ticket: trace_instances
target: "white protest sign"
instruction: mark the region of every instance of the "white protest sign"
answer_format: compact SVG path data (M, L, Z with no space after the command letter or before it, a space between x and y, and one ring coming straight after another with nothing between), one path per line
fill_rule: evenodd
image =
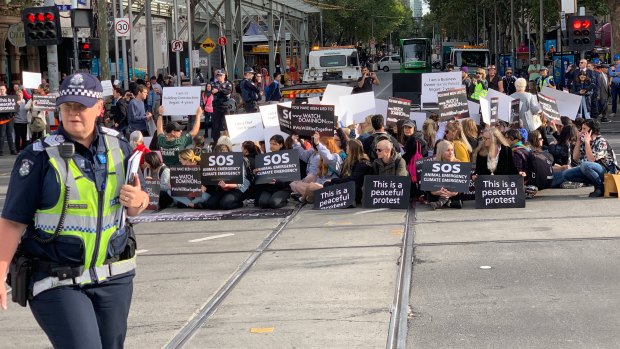
M468 101L468 106L470 118L474 120L476 124L480 124L480 104L470 101Z
M101 83L103 90L102 96L106 97L107 96L112 96L113 94L113 89L112 82L109 80L102 80Z
M541 91L544 95L555 99L557 104L558 110L561 116L566 116L574 120L577 116L581 102L582 96L563 92L558 90L546 87L543 87L542 91Z
M443 72L441 73L426 73L422 74L421 83L421 103L438 103L437 92L454 89L462 87L461 72Z
M423 125L425 121L427 118L427 114L424 112L410 112L410 119L416 122L416 130L422 130Z
M387 100L377 99L375 99L375 114L380 114L384 116L384 118L387 118L387 114L388 102Z
M438 129L435 139L438 140L440 140L444 138L446 130L447 122L445 121L443 122L439 122Z
M268 105L259 106L259 108L264 128L264 137L266 149L270 149L268 147L269 141L271 137L277 134L281 135L285 140L289 135L281 131L278 118L277 108L277 104L270 104ZM290 102L280 103L279 104L290 108L292 103Z
M375 113L375 103L374 92L368 92L351 95L340 96L339 101L340 110L342 111L342 115L337 114L338 116L338 120L343 122L345 126L364 121L367 116Z
M498 98L498 119L507 122L511 123L511 102L515 99L494 89L489 89L486 97L489 101L493 98Z
M29 72L24 71L23 70L22 75L23 86L26 88L32 89L36 89L41 85L42 81L41 73Z
M335 115L341 117L342 112L338 104L341 96L351 95L353 87L347 86L328 84L322 97L321 104L326 105L335 105Z
M307 103L310 104L321 104L320 99L320 97L316 96L314 97L312 97L308 98Z
M200 106L200 102L201 86L192 86L190 87L167 87L163 89L162 104L164 111L164 115L194 115Z
M252 113L248 114L225 115L229 136L233 143L233 151L241 151L241 146L244 141L253 141L257 143L264 139L264 131L261 113Z
M482 120L485 124L490 125L491 116L490 105L490 100L483 97L481 97L480 100L480 111L482 115Z

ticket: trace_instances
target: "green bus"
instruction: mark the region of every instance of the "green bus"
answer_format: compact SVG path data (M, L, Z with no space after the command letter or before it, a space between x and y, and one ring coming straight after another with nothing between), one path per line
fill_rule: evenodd
M419 73L432 72L432 51L431 40L427 38L409 38L407 39L400 39L400 60L401 62L400 73Z

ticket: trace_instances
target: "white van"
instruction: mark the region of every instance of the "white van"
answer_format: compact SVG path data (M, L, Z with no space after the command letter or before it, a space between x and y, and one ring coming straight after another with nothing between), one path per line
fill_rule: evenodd
M377 65L377 69L382 70L387 73L390 70L394 70L399 71L400 69L400 58L397 54L392 56L387 56L380 59Z

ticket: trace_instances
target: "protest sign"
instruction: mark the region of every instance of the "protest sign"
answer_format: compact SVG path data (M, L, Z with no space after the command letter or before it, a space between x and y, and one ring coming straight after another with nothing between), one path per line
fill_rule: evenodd
M32 105L34 110L37 111L55 111L56 109L56 96L51 96L33 95L32 98L33 102Z
M162 105L164 109L164 115L195 115L200 105L201 86L188 86L186 87L167 87L163 90L162 101Z
M501 208L525 208L525 198L523 177L519 175L482 175L477 177L475 184L476 209Z
M495 97L492 97L490 101L490 114L491 124L493 125L497 124L498 120L498 108L499 98Z
M565 93L554 88L550 88L545 86L542 90L541 93L548 97L555 99L557 106L559 114L563 116L567 116L573 120L577 117L582 100L582 96L569 93Z
M159 180L145 180L145 188L144 188L147 193L149 197L149 203L147 207L148 210L159 210L159 202L160 192L161 188Z
M423 173L424 163L432 161L434 161L434 157L425 157L427 158L423 158L416 160L416 177L418 181L419 182L420 182L423 175Z
M351 95L353 87L349 86L338 85L332 84L328 84L324 92L322 97L321 104L326 105L333 105L335 109L334 110L335 115L341 116L342 112L339 105L340 97L343 96Z
M339 107L338 121L342 121L346 126L354 123L358 123L364 120L366 116L374 114L376 109L374 92L365 92L367 93L362 93L344 96L341 96L339 100Z
M511 110L510 123L515 123L519 121L520 119L520 112L519 114L520 106L520 100L518 99L514 99L516 100L511 101Z
M277 105L277 113L279 122L279 126L281 131L287 134L291 134L292 132L292 123L291 110L290 106L288 107L281 105Z
M13 95L6 95L4 96L0 96L0 113L9 113L16 112L18 111L17 100L17 96Z
M410 119L411 100L392 97L388 97L387 121L386 125L391 126L396 125L399 120Z
M264 138L267 149L268 149L268 144L271 137L277 134L281 135L285 140L288 134L280 130L280 123L278 117L278 106L281 105L290 107L291 101L286 103L276 104L271 104L259 106L260 111L263 125L264 129Z
M356 188L354 180L340 184L328 186L314 192L314 209L321 210L343 208L347 208L355 205Z
M409 176L386 176L366 175L364 179L363 207L368 208L386 208L407 209L409 205L411 180Z
M503 93L493 89L488 89L486 99L490 101L493 98L498 98L498 119L506 122L510 122L511 110L511 102L515 99Z
M22 73L22 77L23 87L30 89L38 89L42 82L42 78L41 73L23 71ZM74 76L73 79L77 79L77 76ZM76 84L82 84L80 83L82 82L78 83Z
M171 196L186 196L193 194L201 195L201 170L200 166L171 166L170 169Z
M321 104L321 100L319 96L314 96L316 97L310 97L307 99L307 103L310 104Z
M440 118L440 121L447 121L453 119L461 119L469 117L469 110L466 89L463 87L460 88L437 92Z
M375 113L373 114L379 114L385 116L383 117L387 117L387 115L388 101L380 99L375 99Z
M264 139L264 130L261 115L260 113L253 113L249 114L240 114L226 115L225 117L229 136L233 144L232 151L241 151L241 146L244 141L253 141L257 143Z
M468 110L470 118L474 120L479 126L480 122L480 104L469 100L467 101L468 105Z
M421 79L421 103L438 103L438 99L437 92L460 88L462 84L461 72L443 72L439 73L423 73Z
M490 100L486 98L482 97L479 99L480 107L480 111L482 118L482 122L483 122L488 125L492 124L491 123L491 114L490 116L491 111Z
M226 182L226 184L243 184L243 169L245 165L244 163L243 154L239 152L223 152L221 153L212 153L202 154L200 163L202 182L205 185L215 185L222 181Z
M469 186L472 163L458 162L447 162L427 161L422 163L422 176L420 182L420 189L426 191L437 191L444 188L450 191L463 193L469 191Z
M318 131L321 136L326 136L333 137L336 125L336 121L334 113L334 106L328 105L292 104L291 109L291 132L303 136L311 136Z
M111 81L109 80L104 80L100 82L103 88L102 96L104 97L113 95L113 86Z
M255 184L271 183L273 179L282 182L289 182L301 179L299 163L299 153L295 150L283 150L285 151L274 152L263 154L257 154L255 161L255 166L257 170L254 180Z
M427 118L427 116L426 112L410 112L410 120L414 121L416 126L416 130L421 131L424 123Z
M541 107L543 113L549 120L553 120L560 121L560 116L557 103L555 99L547 96L539 92L538 96L538 100Z

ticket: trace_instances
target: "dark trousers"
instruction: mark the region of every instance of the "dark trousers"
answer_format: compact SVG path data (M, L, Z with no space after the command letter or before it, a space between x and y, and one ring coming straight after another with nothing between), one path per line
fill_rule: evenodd
M19 151L23 150L28 144L27 135L27 130L28 124L26 123L15 123L14 125L15 137L15 142L16 150Z
M101 284L81 287L77 286L68 286L54 288L41 293L29 301L31 310L38 323L50 340L54 348L85 348L96 349L123 348L127 329L127 321L133 290L133 283L134 273L107 281Z
M255 204L261 208L271 208L275 209L283 207L287 205L291 192L290 190L279 190L272 193L267 191L262 191L257 197Z
M219 209L226 210L230 210L239 208L243 207L243 201L244 193L236 189L225 191L219 188L218 188L215 193L210 196L205 205L207 209L215 210Z
M217 143L217 141L221 135L221 132L227 130L225 116L227 113L228 109L222 109L216 108L212 115L212 137L215 143Z
M6 138L8 143L10 152L15 154L16 150L13 136L14 128L14 122L12 119L10 122L0 125L0 155L2 155L4 150L4 143Z
M611 99L612 107L612 113L616 114L617 108L617 101L620 97L620 83L612 83L611 88L611 95L612 101Z

